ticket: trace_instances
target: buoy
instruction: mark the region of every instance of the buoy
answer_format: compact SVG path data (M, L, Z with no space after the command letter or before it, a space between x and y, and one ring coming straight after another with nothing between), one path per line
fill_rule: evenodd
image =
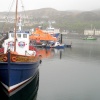
M12 57L12 61L15 62L16 62L16 57Z
M5 56L3 59L4 63L5 62L7 61L7 57Z

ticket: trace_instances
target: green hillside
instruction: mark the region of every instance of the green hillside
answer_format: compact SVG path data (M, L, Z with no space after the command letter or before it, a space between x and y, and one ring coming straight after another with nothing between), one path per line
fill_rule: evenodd
M44 9L31 10L23 12L18 12L22 14L20 15L24 15L23 18L24 16L24 21L26 21L26 23L24 27L26 29L31 28L35 28L39 26L40 24L44 30L48 25L48 21L49 21L53 22L52 25L57 28L60 28L61 31L66 30L73 31L81 33L83 33L84 29L90 29L92 24L93 28L100 29L100 12L99 10L89 11L85 12L87 11L60 11L50 8L42 8ZM1 21L3 20L3 21L5 20L4 17L5 16L7 15L7 12L0 12L0 22L1 20L0 26L0 30L1 30L5 27L5 30L12 29L13 29L13 23L5 24L3 24L5 23ZM14 17L14 13L12 11L10 15L8 18L9 20L14 19L11 17ZM4 26L6 25L6 27Z

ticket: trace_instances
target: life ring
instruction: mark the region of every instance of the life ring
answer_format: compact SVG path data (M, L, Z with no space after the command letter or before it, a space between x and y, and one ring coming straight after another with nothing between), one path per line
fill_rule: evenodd
M5 62L7 61L7 57L5 56L3 59L4 63Z
M12 57L12 61L15 62L16 62L16 57Z

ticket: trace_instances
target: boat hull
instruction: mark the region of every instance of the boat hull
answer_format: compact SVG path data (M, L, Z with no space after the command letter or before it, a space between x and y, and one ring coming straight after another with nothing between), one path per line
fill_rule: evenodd
M60 33L54 33L53 36L57 38L59 37Z
M97 38L95 37L90 36L83 38L83 40L97 40Z
M35 77L31 77L33 78L31 79L23 85L14 91L8 94L8 93L2 85L1 83L0 86L0 90L1 88L0 94L3 94L1 95L4 100L7 98L10 99L10 97L15 99L16 100L17 97L18 100L20 99L20 94L21 96L23 93L23 99L28 100L29 97L34 95L32 94L35 92L37 92L39 83L39 69L34 76ZM24 92L27 91L29 92ZM21 97L22 99L22 96ZM19 98L19 99L18 99L18 98Z
M53 48L60 49L64 49L64 45L62 46L56 46Z
M67 48L71 48L71 47L70 43L69 45L65 44L64 46Z
M53 48L60 49L64 49L66 47L63 45L61 46L46 46L46 48Z
M28 56L28 58L25 56L19 56L20 59L17 58L15 63L14 61L13 63L10 59L14 56L10 56L11 55L9 51L8 56L8 61L4 62L5 61L2 61L3 56L0 57L1 62L0 63L0 81L4 87L5 87L8 92L11 92L15 90L22 85L28 81L34 76L38 69L39 63L40 65L40 60L36 57L34 57L34 56L30 58ZM20 60L22 61L20 63L19 59ZM15 56L16 57L18 56Z
M3 85L8 91L9 92L13 91L14 90L20 86L25 83L33 77L37 71L38 70L39 62L34 62L36 63L9 63L11 64L5 63L0 63L0 80Z
M82 40L98 40L95 38L85 38Z

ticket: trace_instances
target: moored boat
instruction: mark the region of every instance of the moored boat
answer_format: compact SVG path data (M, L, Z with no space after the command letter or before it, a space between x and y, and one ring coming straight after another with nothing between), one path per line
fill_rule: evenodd
M3 45L2 45L4 49L4 52L0 54L0 81L2 85L6 90L8 93L9 94L17 89L27 82L32 79L38 70L39 65L40 63L40 59L38 54L36 50L30 50L29 47L30 44L29 33L28 31L22 31L21 28L21 18L19 21L19 25L17 22L17 16L16 14L16 18L14 31L10 31L8 34L8 39L5 39ZM17 9L18 0L16 0L16 7ZM19 26L18 30L17 28L17 23ZM17 15L17 11L16 9L16 13Z
M29 37L32 45L34 45L36 47L45 47L46 45L47 44L51 41L55 41L54 42L58 40L56 39L58 38L54 37L48 33L43 31L43 30L36 28L36 30L32 33L33 34L29 36L31 37Z
M4 92L4 91L1 84L0 85L0 98L3 100L36 100L35 96L37 96L39 85L39 71L37 71L37 72L33 79L32 79L21 87L22 88L17 90L16 88L16 91L12 92L10 95L6 92Z
M44 31L57 38L59 37L60 33L60 29L59 29L52 27L51 22L49 22L49 27L45 28L47 29L45 30Z
M60 43L61 42L53 42L55 43L51 45L51 44L46 45L46 48L53 48L60 49L64 49L65 47L65 45Z
M83 40L97 40L97 38L92 36L88 36L88 37L83 38Z

